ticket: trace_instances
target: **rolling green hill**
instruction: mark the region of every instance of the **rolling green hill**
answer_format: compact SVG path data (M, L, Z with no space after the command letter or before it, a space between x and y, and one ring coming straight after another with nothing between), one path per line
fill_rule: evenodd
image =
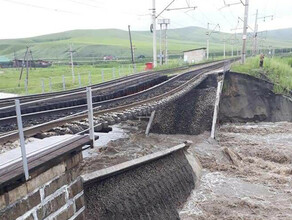
M105 55L111 55L120 58L130 58L130 53L128 35L127 31L115 29L99 29L97 30L75 30L35 37L30 38L16 39L0 40L0 54L13 59L14 50L20 60L24 55L25 49L27 45L31 47L32 52L35 59L39 58L48 59L68 59L68 49L70 44L73 44L73 49L77 52L73 55L78 59L89 59L95 57L102 57ZM188 28L172 29L168 30L168 36L169 54L181 54L183 50L186 50L199 47L205 47L206 43L206 29L197 27L186 27ZM266 45L272 45L277 48L292 48L292 28L288 29L283 29L270 31L261 35L267 35ZM152 52L152 34L148 31L133 31L132 34L133 43L136 48L136 56L143 55L150 57ZM223 34L227 39L231 39L231 34L215 33L211 36L210 45L210 52L223 52ZM230 52L231 48L230 40L227 40L226 50Z

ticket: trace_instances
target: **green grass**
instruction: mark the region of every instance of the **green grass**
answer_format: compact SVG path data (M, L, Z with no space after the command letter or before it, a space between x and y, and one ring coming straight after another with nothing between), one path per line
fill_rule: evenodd
M161 65L159 65L159 58L157 62L158 63L157 68L156 66L155 70L163 70L167 69L176 68L182 66L187 66L187 64L181 59L175 59L169 60L167 64Z
M257 77L261 77L261 74L265 75L269 80L275 84L274 88L274 92L277 93L285 93L286 91L290 91L292 88L292 67L291 65L292 61L292 57L278 57L270 58L266 57L264 60L264 64L263 69L259 68L259 57L253 57L247 59L245 64L243 66L239 63L232 65L232 71L234 71L244 73Z
M85 65L75 66L74 70L75 74L75 83L73 83L73 79L71 69L71 67L63 65L59 66L56 65L48 68L41 68L33 69L29 70L28 94L42 93L42 79L44 82L45 92L55 91L59 91L63 90L63 77L64 75L66 90L80 87L79 86L79 81L78 74L80 74L81 84L83 86L89 85L89 77L91 74L91 84L94 84L102 82L102 70L104 73L104 81L112 80L114 77L117 78L125 76L131 74L133 74L133 70L132 66L128 64L120 65L120 66L116 64L112 66L105 65ZM3 92L19 94L26 94L25 85L25 80L26 72L24 69L22 80L20 81L20 85L18 88L20 69L12 68L8 68L6 69L0 69L0 92ZM145 65L141 63L137 63L136 72L144 71ZM52 90L50 90L50 80L51 78ZM113 77L113 67L115 73ZM119 68L120 70L120 76L119 73Z
M68 48L70 44L73 44L73 48L76 52L74 55L75 59L84 58L90 58L97 57L101 58L105 55L112 55L122 59L129 59L130 55L128 32L126 31L114 29L102 29L98 30L75 30L35 37L31 38L4 40L0 40L0 55L4 55L12 59L15 51L18 58L23 58L25 51L27 45L31 46L34 58L65 60L69 60ZM182 50L186 50L206 46L206 29L197 27L185 27L187 28L172 29L168 30L168 42L169 54L182 54ZM138 56L142 54L148 57L152 56L152 34L148 31L132 31L132 39L136 49L135 54ZM286 48L291 47L291 40L292 28L273 31L269 31L267 37L267 45L272 45L279 48ZM231 34L219 32L213 34L210 43L210 58L214 52L223 52L223 35L225 34L227 39L231 38ZM226 51L230 53L231 49L230 39L226 45ZM157 48L160 46L157 43Z

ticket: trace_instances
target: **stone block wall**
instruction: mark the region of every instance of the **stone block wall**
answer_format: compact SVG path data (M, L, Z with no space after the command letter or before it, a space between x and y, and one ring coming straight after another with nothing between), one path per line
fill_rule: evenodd
M86 205L86 220L103 219L113 219L117 220L124 219L132 220L143 219L180 219L177 210L185 201L194 187L198 177L195 172L189 161L188 154L183 150L179 150L163 157L140 165L124 172L113 174L106 178L101 178L96 181L92 180L88 183L84 181L84 190ZM104 171L99 173L108 173Z
M77 166L82 159L82 153L80 152L68 156L59 163L41 172L39 170L37 176L34 172L30 173L32 177L31 179L15 187L11 186L0 194L0 220L7 220L19 219L27 220L34 220L51 219L55 220L76 219L84 219L84 209L85 211L84 200L83 183L78 171Z

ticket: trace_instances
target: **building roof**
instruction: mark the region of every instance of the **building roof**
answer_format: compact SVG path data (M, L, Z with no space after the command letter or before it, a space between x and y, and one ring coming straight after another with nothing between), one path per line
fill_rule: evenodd
M10 61L7 57L3 56L0 56L0 63L3 63L10 62Z
M206 47L201 47L203 48L197 48L184 51L182 52L188 52L193 51L206 49Z

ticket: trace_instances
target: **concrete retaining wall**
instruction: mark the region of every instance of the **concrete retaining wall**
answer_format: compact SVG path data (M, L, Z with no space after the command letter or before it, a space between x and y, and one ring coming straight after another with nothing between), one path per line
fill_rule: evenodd
M33 177L26 182L16 187L12 187L1 194L0 195L0 220L6 220L21 219L30 220L53 219L59 220L64 219L84 219L84 199L83 184L77 168L77 166L82 159L82 153L80 152L65 158L61 163L40 172L38 169L39 174L29 173Z
M135 166L128 170L117 170L109 176L107 171L98 171L98 174L88 174L84 186L86 206L86 219L165 219L179 219L177 208L185 202L191 191L195 186L196 181L198 178L198 172L195 171L195 161L189 162L190 156L184 149L179 149L174 152L167 154L162 157L155 159L149 162L136 164L130 162L130 166ZM128 165L120 165L125 168Z

